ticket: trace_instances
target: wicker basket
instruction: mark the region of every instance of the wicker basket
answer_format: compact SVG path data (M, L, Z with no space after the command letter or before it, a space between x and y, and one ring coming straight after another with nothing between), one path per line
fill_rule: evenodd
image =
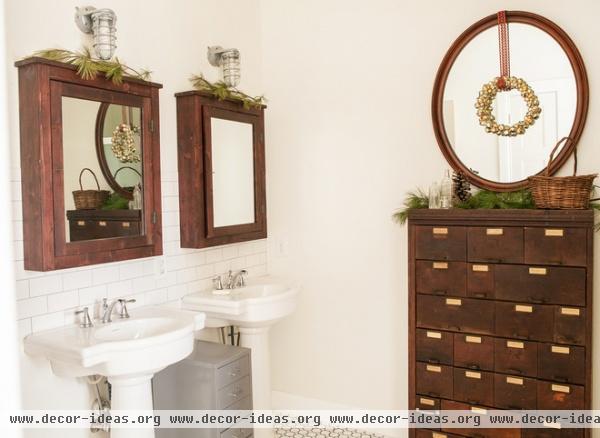
M575 146L574 151L574 169L573 176L559 177L550 177L550 166L555 153L562 144L573 141L570 137L565 137L558 142L550 154L548 165L543 175L529 177L530 188L537 208L546 209L584 209L588 208L594 180L598 174L582 175L577 177L577 151Z
M79 180L80 190L74 191L72 193L76 210L95 209L99 209L107 200L110 192L106 190L101 190L96 176L92 170L88 168L83 168L79 176ZM87 170L92 174L98 188L97 190L83 190L81 178L83 174Z

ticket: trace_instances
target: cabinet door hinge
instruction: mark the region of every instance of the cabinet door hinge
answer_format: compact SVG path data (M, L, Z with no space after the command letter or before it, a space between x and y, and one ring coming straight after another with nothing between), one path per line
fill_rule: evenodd
M151 119L149 125L150 132L154 133L154 121L155 120Z
M152 216L152 223L155 224L157 223L158 217L157 212L155 211L153 211Z

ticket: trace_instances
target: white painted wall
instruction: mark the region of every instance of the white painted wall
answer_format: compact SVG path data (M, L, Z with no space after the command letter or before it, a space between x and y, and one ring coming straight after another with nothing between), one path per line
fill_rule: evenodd
M11 187L14 213L15 254L13 262L0 264L17 276L17 315L21 337L31 332L59 326L73 321L73 311L76 307L97 302L103 297L134 296L140 305L177 300L182 295L207 287L213 275L230 269L249 268L250 276L266 272L266 240L199 251L179 249L179 226L177 169L175 92L192 89L188 79L194 73L203 72L209 80L217 79L218 70L208 64L205 47L216 44L240 48L242 56L242 88L251 93L262 94L258 1L217 0L162 2L103 0L93 6L113 8L118 15L117 54L121 60L137 68L150 68L153 72L152 80L165 84L160 95L161 152L163 208L163 236L165 252L166 272L164 276L156 275L154 258L45 273L23 271L18 115L17 70L13 66L14 61L41 49L56 47L78 49L87 38L73 23L74 7L86 5L77 0L6 0L6 21L7 47L8 106L10 121L11 177L2 172L3 183L0 187ZM26 409L63 408L88 409L92 394L81 380L54 377L46 360L29 358L21 354L21 364L23 405ZM88 437L89 431L32 431L26 431L26 437ZM15 303L13 297L7 306L0 305L0 313L10 312ZM0 380L0 391L5 399L4 385L15 381L4 378ZM12 297L3 288L0 300ZM10 276L1 275L2 281L9 281ZM10 224L3 220L2 227ZM0 160L4 166L8 160Z
M0 380L0 412L20 409L20 375L18 367L18 346L16 333L17 329L15 316L16 306L16 289L12 264L7 262L7 255L11 255L13 248L11 220L11 202L9 184L0 184L0 207L7 215L7 220L0 221L0 254L2 254L2 263L0 263L0 327L0 349L3 359L0 363L0 372L2 376ZM6 69L0 69L0 175L4 182L8 182L10 155L10 151L8 139L8 119ZM6 41L4 32L0 32L0 65L6 65ZM0 427L0 436L8 438L17 438L21 436L20 430L5 430ZM5 15L4 0L0 0L0 22L3 28L6 22Z
M600 89L596 86L600 71L600 60L596 54L600 30L595 21L600 13L600 3L590 0L570 2L568 8L564 1L502 0L406 1L306 0L301 2L261 0L264 85L270 101L267 121L268 214L271 237L268 269L274 274L293 274L304 285L297 314L277 326L272 336L273 389L280 392L350 406L370 408L405 408L407 404L407 258L406 229L391 223L390 214L401 204L406 192L440 179L446 164L436 144L431 124L430 101L435 72L448 47L461 32L477 20L500 9L527 10L541 14L560 24L579 46L590 76L591 96L587 128L581 142L580 171L584 173L600 169L596 128L600 121ZM597 400L600 395L598 382L593 390Z

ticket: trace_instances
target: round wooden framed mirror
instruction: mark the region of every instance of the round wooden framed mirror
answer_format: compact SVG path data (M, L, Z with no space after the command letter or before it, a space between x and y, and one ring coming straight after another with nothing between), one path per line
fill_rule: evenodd
M510 61L511 75L524 79L536 94L542 111L538 119L523 135L501 136L489 133L480 124L475 104L482 86L499 76L499 55L498 16L494 14L484 18L464 31L451 46L442 61L435 80L432 99L432 116L434 130L439 147L452 168L463 173L472 184L485 189L497 191L510 191L527 187L527 178L545 170L551 150L562 137L569 136L574 140L557 153L550 165L550 173L554 174L569 158L583 131L588 109L589 87L585 67L579 51L568 35L554 23L543 17L529 12L505 11L509 31ZM500 123L510 124L522 119L527 110L527 106L516 89L497 94L493 109L495 118Z
M133 190L136 185L142 183L143 161L141 134L140 126L141 122L141 107L125 106L103 102L100 106L96 120L96 153L101 170L108 184L116 193L129 200L133 199ZM120 147L115 147L116 140L120 142Z

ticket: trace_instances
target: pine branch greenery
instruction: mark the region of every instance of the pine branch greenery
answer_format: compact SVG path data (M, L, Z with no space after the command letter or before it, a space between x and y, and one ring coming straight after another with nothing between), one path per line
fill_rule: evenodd
M394 213L393 217L394 221L400 224L404 224L408 217L408 215L411 210L428 208L429 204L429 198L420 188L415 192L409 192L403 204L403 208Z
M116 84L121 84L124 77L130 77L149 81L151 72L147 70L136 70L124 64L116 57L112 60L101 60L93 58L88 47L84 47L81 51L77 52L61 49L48 49L35 52L33 56L35 56L76 66L77 72L83 79L88 80L94 79L98 74L102 74L109 80Z
M265 104L266 100L263 95L257 96L251 96L235 88L230 88L222 81L212 83L204 78L202 74L198 75L193 75L190 79L194 88L200 91L204 91L210 93L220 100L230 99L242 102L244 106L247 109L254 107L259 107Z

